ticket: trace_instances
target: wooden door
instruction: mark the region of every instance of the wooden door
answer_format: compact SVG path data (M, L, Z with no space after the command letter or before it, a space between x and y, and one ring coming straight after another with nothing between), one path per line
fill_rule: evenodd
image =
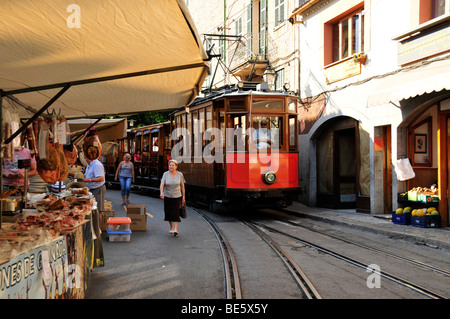
M381 129L383 129L383 181L384 188L383 186L384 200L384 214L390 214L392 211L392 167L391 144L391 126L385 126Z

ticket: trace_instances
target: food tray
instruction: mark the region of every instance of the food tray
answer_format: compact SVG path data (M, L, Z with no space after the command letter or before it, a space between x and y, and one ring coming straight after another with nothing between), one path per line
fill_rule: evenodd
M395 224L406 225L410 225L411 223L411 213L396 214L395 212L392 212L392 222Z

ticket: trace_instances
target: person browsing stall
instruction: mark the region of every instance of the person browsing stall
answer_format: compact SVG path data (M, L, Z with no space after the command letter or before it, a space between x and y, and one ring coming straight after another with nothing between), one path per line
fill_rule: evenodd
M135 181L135 175L134 166L131 160L131 155L128 153L126 153L123 158L123 159L118 166L115 176L115 180L119 179L119 181L121 188L121 193L123 201L121 205L130 204L129 198L131 187L131 183Z
M177 170L178 166L178 162L173 159L169 161L169 170L164 173L161 180L160 189L160 197L164 202L164 212L165 216L164 220L169 222L170 228L169 234L176 236L178 235L178 224L180 221L180 211L182 203L185 203L185 180L183 174Z
M84 181L97 202L97 207L99 211L104 211L104 201L106 192L104 167L102 163L97 159L91 160L86 157L87 164L84 176L85 175Z

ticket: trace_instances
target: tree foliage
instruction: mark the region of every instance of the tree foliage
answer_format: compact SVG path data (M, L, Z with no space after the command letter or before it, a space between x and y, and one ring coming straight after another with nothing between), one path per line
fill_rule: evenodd
M154 124L161 123L168 121L169 121L169 114L172 112L170 111L166 112L152 112L142 113L127 117L129 119L134 119L136 122L134 126L136 127Z

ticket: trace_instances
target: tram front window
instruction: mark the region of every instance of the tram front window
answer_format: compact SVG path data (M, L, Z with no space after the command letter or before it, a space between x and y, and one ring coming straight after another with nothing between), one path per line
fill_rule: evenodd
M248 145L248 140L246 136L247 124L247 115L234 115L230 117L230 122L233 129L227 130L228 134L227 143L227 149L239 152L245 152L248 148L247 143Z
M283 143L282 142L282 117L270 116L254 116L252 119L252 123L253 133L252 140L258 150L271 149L280 149Z

